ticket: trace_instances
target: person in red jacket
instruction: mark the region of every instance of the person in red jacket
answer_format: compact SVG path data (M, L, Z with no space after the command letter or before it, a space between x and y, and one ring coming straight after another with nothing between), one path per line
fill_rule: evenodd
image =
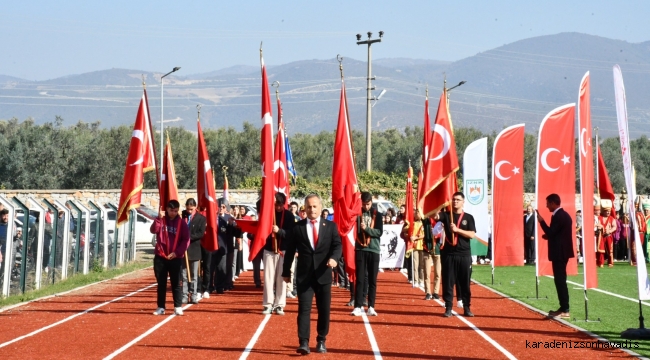
M166 207L166 211L160 211L158 216L151 225L150 232L156 235L156 241L154 262L153 266L155 275L157 280L157 308L153 315L164 315L165 311L165 301L167 289L167 277L169 276L171 282L174 305L174 311L175 315L183 315L182 306L182 301L181 270L184 263L185 251L188 249L190 240L188 224L178 215L180 205L177 200L170 200Z

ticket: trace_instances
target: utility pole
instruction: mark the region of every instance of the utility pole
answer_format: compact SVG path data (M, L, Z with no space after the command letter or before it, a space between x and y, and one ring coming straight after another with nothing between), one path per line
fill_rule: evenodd
M367 80L367 108L366 131L366 171L370 172L372 168L371 155L371 107L372 109L371 101L376 99L372 97L371 91L375 89L370 82L376 78L371 77L371 45L382 41L384 33L383 31L379 31L379 39L371 39L372 35L372 31L367 33L368 39L361 42L361 34L356 35L358 45L367 44L368 46L368 57Z

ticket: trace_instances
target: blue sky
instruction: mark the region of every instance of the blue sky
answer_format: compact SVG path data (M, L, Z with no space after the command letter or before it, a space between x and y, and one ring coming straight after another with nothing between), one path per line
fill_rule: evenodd
M55 1L5 1L0 14L0 73L36 81L68 75L112 68L123 68L166 72L175 66L183 67L179 75L206 72L236 65L259 65L258 49L260 41L264 41L264 53L267 64L281 64L296 60L333 58L338 54L358 59L365 59L367 48L356 45L355 34L372 31L376 37L379 30L385 31L384 42L372 48L374 58L401 57L446 60L456 60L505 44L530 37L566 32L579 32L632 42L650 41L650 1L539 1L535 2L504 0L496 2L480 1L232 1Z

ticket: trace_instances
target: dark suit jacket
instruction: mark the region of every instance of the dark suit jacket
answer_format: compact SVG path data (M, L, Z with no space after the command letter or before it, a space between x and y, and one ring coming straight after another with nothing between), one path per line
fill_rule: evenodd
M561 208L552 216L550 225L548 225L544 222L539 223L546 235L548 243L548 257L549 261L565 261L574 256L573 234L575 230L573 226L571 216Z
M535 236L536 216L536 215L533 211L533 213L528 221L526 221L527 214L523 216L524 228L524 239L526 240L530 240L530 238Z
M298 222L286 238L287 242L287 249L284 258L283 270L282 277L290 277L292 264L294 260L294 256L296 252L299 254L295 271L296 283L299 288L304 288L309 286L315 281L319 284L323 285L332 283L332 268L326 265L329 259L337 260L341 257L342 251L342 246L341 241L336 224L331 221L321 219L320 224L317 248L313 249L307 233L307 218Z
M189 225L190 237L190 244L187 251L189 261L197 261L201 260L201 248L200 243L205 233L207 221L206 218L197 211L193 217ZM188 214L183 210L182 216L183 220L187 222Z

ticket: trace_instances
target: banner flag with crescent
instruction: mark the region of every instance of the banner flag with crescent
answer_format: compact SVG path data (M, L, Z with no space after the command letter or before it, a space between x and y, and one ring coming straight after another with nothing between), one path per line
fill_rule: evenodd
M470 239L471 255L476 256L483 256L487 255L490 220L489 221L487 188L488 184L487 177L487 136L473 142L467 146L463 155L463 176L465 200L464 205L464 211L474 216L476 233L474 238Z
M571 216L574 227L576 223L575 192L575 102L557 108L548 113L541 123L538 138L536 191L535 196L537 208L541 216L550 224L552 214L545 206L547 196L553 193L558 194L561 200L561 207ZM543 232L538 223L536 229L536 272L537 276L553 275L552 265L548 258L548 242L542 238ZM567 267L567 275L577 275L577 261L569 261ZM573 249L576 249L576 239L575 232L572 232Z
M405 240L407 253L413 250L413 243L410 239L413 234L414 212L413 187L412 188L413 170L409 162L409 166L407 174L406 194L404 205L406 209L406 213L404 221L405 223L402 231L406 231L407 235Z
M509 127L500 132L494 140L492 162L492 266L524 266L524 250L521 239L524 233L524 227L522 219L522 202L521 195L524 191L524 183L523 179L525 124L518 124Z
M130 210L140 207L141 201L141 195L144 182L144 173L154 170L157 172L152 130L149 112L146 89L144 89L137 113L130 143L122 185L117 216L117 222L118 226L126 222L129 218Z
M354 152L352 141L350 124L348 115L347 100L344 82L342 78L340 101L340 107L335 138L332 174L332 199L334 214L334 221L337 225L343 246L343 254L346 272L351 281L355 281L355 251L356 221L361 212L361 202L357 179Z
M636 198L636 190L633 173L633 168L631 158L626 102L624 85L621 70L619 65L615 65L613 69L617 118L622 155L626 188L630 201L628 201L628 212L630 215L635 213L634 204L632 200ZM643 253L641 250L641 243L638 231L632 231L636 247L637 279L638 284L639 300L650 300L650 282Z
M197 168L197 204L199 209L205 209L206 224L206 228L204 236L201 240L201 246L208 251L214 251L218 249L217 226L218 228L217 217L218 210L216 200L216 192L214 182L214 177L201 126L200 121L197 121L198 145Z
M425 217L434 217L440 209L450 204L453 193L457 191L458 187L455 174L458 170L459 166L451 119L448 109L447 93L445 88L441 96L431 139L428 158L424 166L424 178L422 187L423 195L422 207Z
M427 95L425 101L424 121L423 128L423 138L422 151L419 174L418 175L418 180L417 195L416 204L419 209L423 209L424 194L423 187L425 164L427 164L429 153L429 148L431 140L431 131L429 111L429 107L428 90L427 91Z
M267 237L271 234L275 215L274 208L274 165L272 115L272 110L269 91L269 87L266 69L260 48L260 58L262 78L261 117L262 123L260 157L262 173L262 182L261 201L258 216L258 225L251 250L249 254L249 262L253 260L263 248L266 242Z
M602 154L599 144L596 144L597 148L598 156L597 155L598 161L598 191L600 199L608 199L614 202L615 198L613 189L604 160Z
M581 195L582 225L582 249L595 249L594 216L594 183L595 179L594 174L594 165L592 141L592 127L590 111L590 75L588 71L583 77L579 90L578 112L579 146L580 183ZM592 252L583 250L584 285L585 289L598 288L598 282L596 260Z
M163 155L163 167L160 179L160 202L163 207L171 200L179 200L177 183L175 174L175 170L169 136L167 136L166 146Z
M289 198L290 193L287 168L287 162L285 140L285 133L280 99L278 95L277 99L278 117L278 132L276 136L273 171L274 173L274 191L282 193L286 196L285 208L288 208Z

